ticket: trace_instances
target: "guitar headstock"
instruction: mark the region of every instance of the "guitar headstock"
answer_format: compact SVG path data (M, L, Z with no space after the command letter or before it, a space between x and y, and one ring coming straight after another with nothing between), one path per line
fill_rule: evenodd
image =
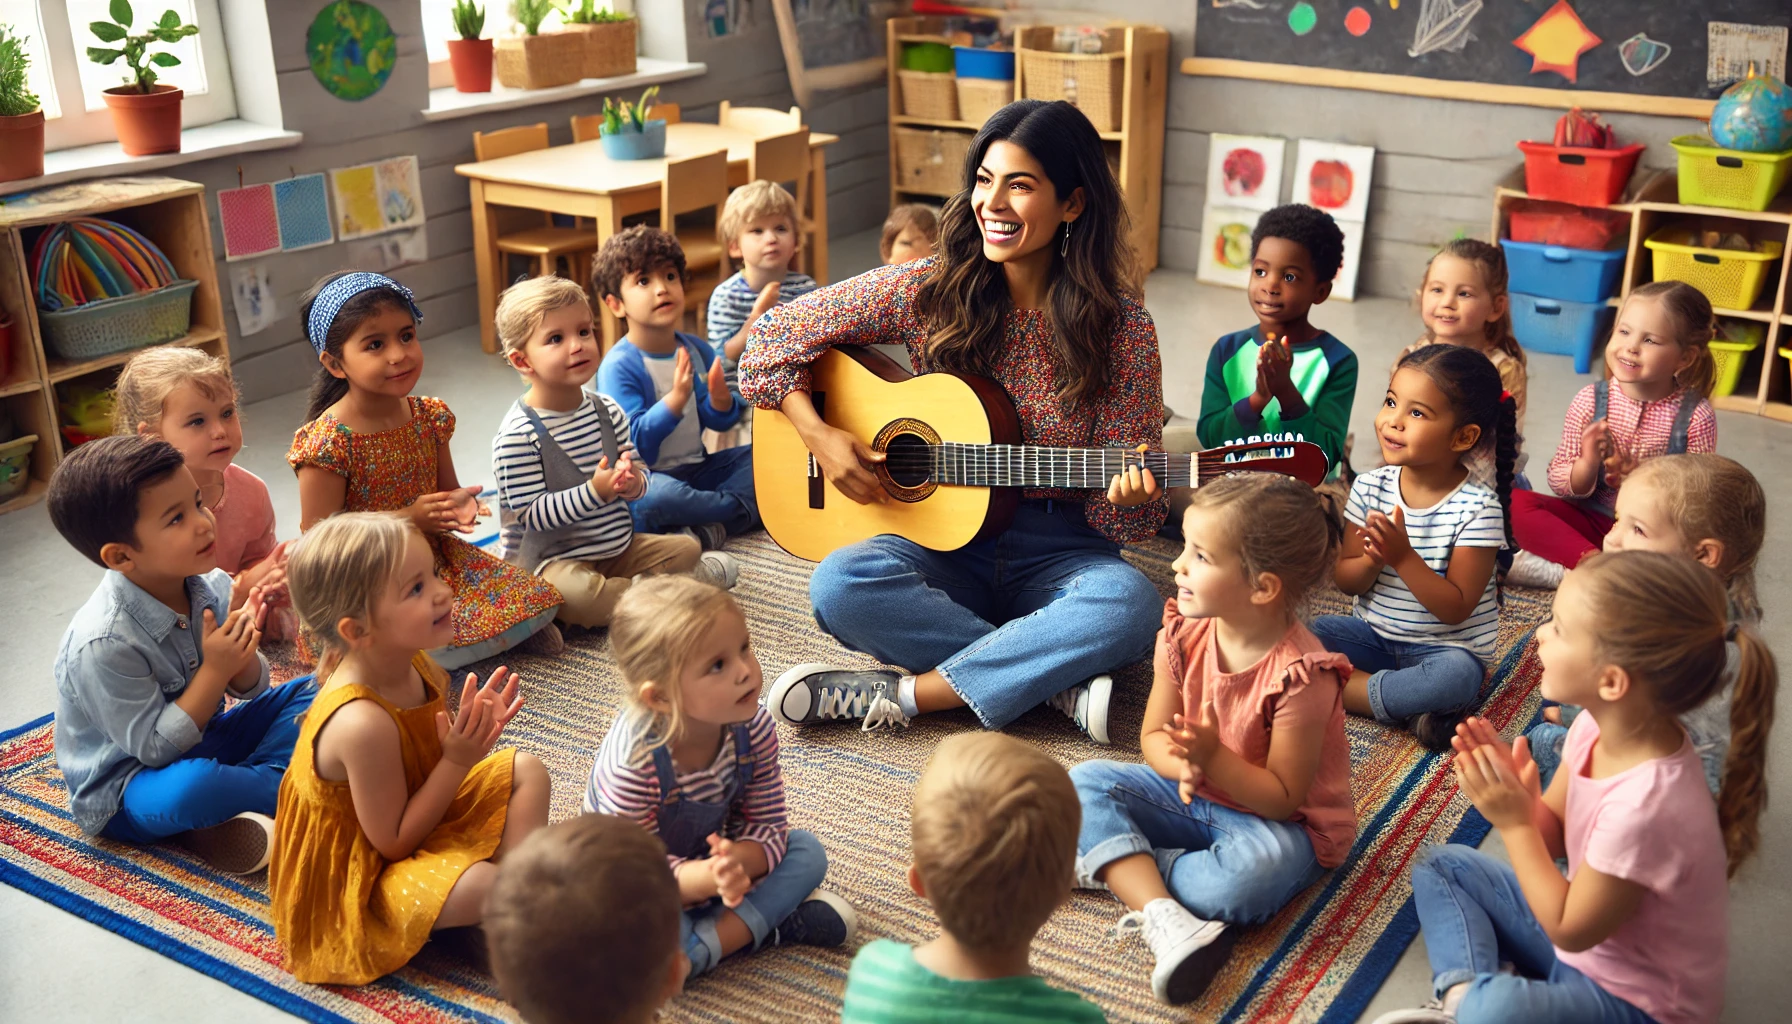
M1276 435L1255 435L1237 439L1219 447L1204 450L1197 455L1198 481L1205 481L1234 472L1277 472L1300 480L1310 486L1318 486L1324 479L1329 469L1329 464L1320 446L1305 441L1303 435L1295 432Z

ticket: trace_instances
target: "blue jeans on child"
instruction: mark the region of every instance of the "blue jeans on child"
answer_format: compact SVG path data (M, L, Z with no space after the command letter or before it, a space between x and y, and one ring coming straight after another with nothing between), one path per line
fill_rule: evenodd
M1632 1004L1603 990L1595 981L1557 958L1554 946L1534 916L1512 869L1467 846L1447 845L1430 848L1420 855L1411 872L1411 885L1438 996L1463 981L1471 985L1455 1014L1459 1024L1522 1022L1529 1024L1653 1024L1653 1019ZM1516 973L1501 973L1501 961L1512 963Z
M810 832L792 829L788 833L786 853L779 863L750 890L740 905L732 909L749 928L753 939L750 949L758 949L772 933L824 880L827 870L827 857L819 840ZM725 910L719 897L683 911L681 926L681 943L691 962L691 975L696 976L713 968L722 960L722 949L716 926L717 919Z
M682 527L722 522L731 537L750 531L759 525L750 444L706 455L700 462L652 472L647 493L629 505L637 533L662 533Z
M1446 712L1470 709L1477 705L1486 669L1479 657L1462 647L1408 642L1383 637L1368 623L1354 616L1321 616L1310 622L1310 629L1329 651L1346 655L1355 669L1370 673L1368 692L1375 719L1386 724L1401 725L1412 716L1425 712Z
M815 568L809 586L817 624L846 646L914 673L936 668L987 728L1000 728L1067 688L1149 655L1163 615L1164 599L1149 581L1119 555L1119 546L1088 525L1080 502L1023 501L1010 528L999 536L952 551L934 551L897 536L883 535L834 551Z
M153 843L180 833L220 824L245 811L275 814L278 790L300 732L299 724L317 692L312 676L306 676L278 685L212 718L198 743L183 758L158 768L144 768L131 777L122 793L120 807L100 833L110 839L139 844Z
M1323 874L1306 831L1300 824L1270 820L1196 797L1190 805L1181 804L1177 782L1161 777L1150 765L1099 760L1078 764L1069 772L1082 806L1083 819L1078 841L1078 875L1088 877L1120 858L1141 853L1153 855L1172 897L1200 919L1252 924L1267 920Z

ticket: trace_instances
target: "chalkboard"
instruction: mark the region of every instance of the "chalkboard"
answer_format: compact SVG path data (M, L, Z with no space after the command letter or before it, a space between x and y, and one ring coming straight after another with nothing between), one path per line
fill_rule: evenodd
M1554 106L1580 102L1603 109L1708 117L1710 102L1728 83L1708 81L1710 21L1784 29L1792 25L1792 3L1787 0L1570 0L1571 11L1600 42L1577 57L1575 81L1556 71L1533 71L1533 56L1513 43L1555 10L1555 0L1274 0L1192 0L1198 4L1194 57L1184 63L1183 71L1460 98ZM1569 35L1579 32L1569 19L1556 26ZM1778 61L1785 66L1784 36L1778 36Z

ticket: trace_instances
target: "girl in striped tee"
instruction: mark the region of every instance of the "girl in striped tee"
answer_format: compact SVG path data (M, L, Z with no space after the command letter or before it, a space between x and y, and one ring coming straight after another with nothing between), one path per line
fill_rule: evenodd
M1399 362L1376 420L1377 437L1386 465L1356 478L1345 511L1351 525L1336 572L1337 587L1357 597L1353 616L1320 616L1310 627L1329 650L1346 655L1355 669L1343 692L1346 710L1409 729L1432 750L1448 750L1456 725L1475 708L1498 631L1495 570L1510 547L1510 500L1516 442L1515 404L1493 364L1479 350L1436 344L1408 354ZM1494 450L1495 489L1470 481L1467 460L1483 444Z
M836 947L851 941L857 915L841 897L818 890L827 870L826 855L814 834L788 828L776 730L770 717L758 704L763 679L741 610L724 590L685 576L654 576L634 584L619 601L610 628L611 645L629 698L599 749L582 809L632 819L664 841L684 906L680 940L696 977L737 951L791 943Z

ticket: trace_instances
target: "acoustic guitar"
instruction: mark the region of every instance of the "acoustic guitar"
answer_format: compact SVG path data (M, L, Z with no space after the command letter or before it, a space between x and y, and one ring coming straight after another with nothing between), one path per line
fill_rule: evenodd
M1261 439L1191 454L1112 448L1055 448L1022 444L1019 418L1008 395L996 382L975 375L941 372L916 375L876 350L856 345L826 350L813 364L811 398L824 422L851 434L888 457L874 469L890 501L861 505L837 490L825 477L790 421L778 411L755 411L753 446L754 477L760 515L773 540L793 555L816 562L839 547L878 535L895 534L933 550L953 550L1000 533L1011 523L1023 488L1106 490L1112 478L1131 465L1150 469L1161 486L1187 487L1239 470L1279 472L1317 486L1327 472L1328 462L1319 446L1290 437Z

